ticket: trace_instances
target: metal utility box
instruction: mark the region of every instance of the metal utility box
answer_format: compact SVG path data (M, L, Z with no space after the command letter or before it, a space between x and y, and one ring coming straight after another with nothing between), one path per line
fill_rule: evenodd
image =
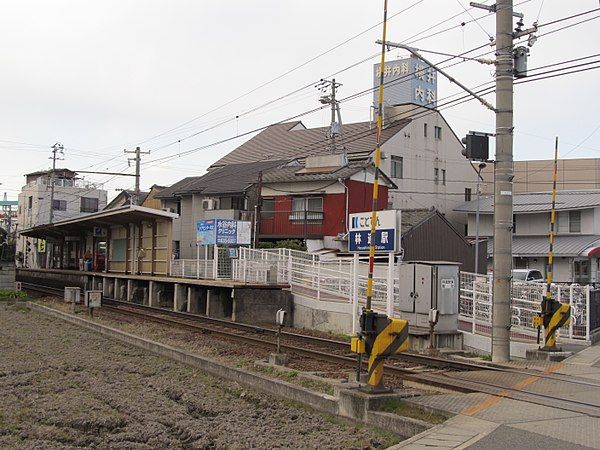
M84 303L86 307L91 308L97 308L101 307L102 303L102 290L86 290L84 293Z
M439 310L439 318L435 328L435 332L456 332L458 328L459 274L459 264L450 262L406 262L399 265L399 292L401 316L409 321L412 326L429 328L429 314L431 309Z
M81 303L81 288L79 287L65 287L64 290L64 301L68 303L73 303L77 304Z

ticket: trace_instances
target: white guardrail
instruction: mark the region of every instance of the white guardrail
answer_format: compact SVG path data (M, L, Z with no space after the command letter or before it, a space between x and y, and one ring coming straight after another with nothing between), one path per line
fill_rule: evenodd
M238 258L229 259L226 249L220 249L217 260L172 260L171 275L175 277L206 279L225 278L252 284L288 284L294 293L321 301L341 302L354 304L353 310L356 315L366 299L368 265L356 257L328 259L323 259L317 254L287 249L252 249L243 247L238 249ZM476 334L490 335L492 322L492 280L490 275L460 272L459 322L461 331ZM545 294L546 284L540 283L512 281L512 337L528 340L536 338L537 330L532 324L532 318L540 312L541 300ZM569 285L553 285L555 298L571 306L572 318L569 325L560 330L559 338L580 341L590 341L590 302L591 286L573 284ZM399 318L399 279L397 266L391 263L385 264L380 263L375 266L373 297L373 308Z

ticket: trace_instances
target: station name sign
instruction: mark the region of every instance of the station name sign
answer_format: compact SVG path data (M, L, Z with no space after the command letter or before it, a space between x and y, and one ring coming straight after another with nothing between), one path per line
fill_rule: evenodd
M396 252L398 245L400 222L399 211L393 210L377 211L377 220L375 238L375 251L379 253L383 253ZM370 248L370 233L372 212L363 212L349 215L349 225L348 248L350 252L368 252Z

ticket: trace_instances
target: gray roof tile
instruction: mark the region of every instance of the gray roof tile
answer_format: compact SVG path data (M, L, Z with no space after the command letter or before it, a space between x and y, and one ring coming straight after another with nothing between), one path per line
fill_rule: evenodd
M248 162L269 159L289 159L300 158L314 154L321 154L329 151L328 146L329 140L325 137L329 127L307 129L298 121L270 126L214 163L213 167L227 164ZM337 141L338 145L344 145L348 154L361 153L369 154L375 150L375 125L370 122L343 124L343 136ZM408 124L408 119L392 123L382 131L382 144Z
M156 198L171 198L194 193L201 193L209 195L241 193L246 191L248 187L257 182L259 172L268 170L272 168L286 163L286 161L274 161L260 161L247 164L230 164L224 167L216 168L201 176L195 177L187 177L168 188L166 188L156 195Z

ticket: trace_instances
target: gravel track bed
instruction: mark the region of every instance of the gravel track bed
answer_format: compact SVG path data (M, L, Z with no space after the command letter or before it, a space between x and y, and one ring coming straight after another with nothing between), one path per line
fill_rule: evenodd
M187 448L211 449L220 448L383 448L398 441L395 436L323 415L308 409L202 373L187 367L104 338L97 334L30 310L20 305L10 306L0 303L0 338L2 342L0 364L0 390L3 398L0 410L0 447L48 449L63 448L115 448L130 449Z

